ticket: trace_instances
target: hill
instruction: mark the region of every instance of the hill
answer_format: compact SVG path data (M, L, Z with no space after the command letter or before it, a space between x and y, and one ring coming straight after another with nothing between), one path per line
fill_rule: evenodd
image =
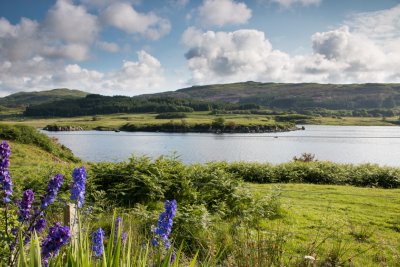
M27 116L58 117L65 117L119 113L174 112L209 111L254 111L260 109L267 109L282 112L295 111L302 114L327 116L336 115L340 116L375 117L391 117L399 114L400 108L400 84L327 84L305 83L296 84L272 83L246 82L242 83L195 86L174 91L130 97L124 96L112 96L90 95L80 98L72 98L38 104L30 104L23 115Z
M400 84L332 84L300 83L296 84L290 83L271 83L245 82L244 83L224 84L220 84L190 87L171 92L162 93L148 96L183 98L189 98L206 101L219 101L239 103L252 103L271 108L280 108L284 109L301 108L353 109L393 108L400 106Z
M44 91L34 92L20 92L1 98L0 99L0 106L7 107L25 107L33 105L40 105L40 104L69 99L76 99L85 97L88 93L82 91L63 88L61 89L56 89Z

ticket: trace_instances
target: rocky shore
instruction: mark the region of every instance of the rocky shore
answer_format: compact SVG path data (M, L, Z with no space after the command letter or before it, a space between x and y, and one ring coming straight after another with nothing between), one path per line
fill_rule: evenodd
M251 125L247 126L237 125L228 125L221 127L216 127L209 124L202 124L186 125L171 123L166 123L164 124L146 124L142 125L132 124L126 124L118 128L112 128L99 126L92 129L79 126L70 126L48 125L42 129L48 131L83 131L87 130L108 131L114 131L118 132L120 131L135 132L139 131L150 132L158 132L181 133L189 132L204 133L214 133L218 134L227 133L264 133L283 132L300 130L304 130L306 128L290 124L264 125Z

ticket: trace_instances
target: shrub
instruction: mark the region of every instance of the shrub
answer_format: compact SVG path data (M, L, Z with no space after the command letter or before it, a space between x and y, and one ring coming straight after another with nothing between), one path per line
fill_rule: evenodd
M176 119L185 118L188 116L184 113L180 113L179 112L175 113L163 113L159 114L154 118L157 119Z

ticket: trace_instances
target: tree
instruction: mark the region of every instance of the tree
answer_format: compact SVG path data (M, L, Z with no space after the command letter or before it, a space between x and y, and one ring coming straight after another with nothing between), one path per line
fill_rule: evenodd
M218 117L214 119L212 123L212 127L220 129L225 127L225 119L222 117Z

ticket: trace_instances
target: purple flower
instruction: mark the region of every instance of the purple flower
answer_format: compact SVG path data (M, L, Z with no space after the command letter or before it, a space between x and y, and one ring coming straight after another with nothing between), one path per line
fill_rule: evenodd
M19 228L18 227L15 227L11 228L11 231L12 235L16 236L18 234Z
M94 252L96 257L97 257L101 256L103 252L103 248L104 232L102 229L103 228L98 228L96 232L94 232L92 242L92 249Z
M2 141L0 145L0 153L1 157L0 162L0 183L4 192L3 202L8 203L12 200L10 198L13 192L12 187L12 183L8 168L9 166L9 158L11 154L11 151L9 145L6 141Z
M42 199L41 204L41 208L43 209L55 201L57 193L63 182L63 177L61 174L57 174L57 175L51 178L48 184L48 187L46 192Z
M26 245L30 242L31 238L31 233L32 233L34 229L38 234L41 233L46 226L46 222L47 223L45 218L39 218L33 226L28 229L24 242L24 245Z
M76 201L79 208L81 208L84 201L85 192L86 180L86 171L84 167L79 168L75 168L72 175L73 177L74 182L71 183L71 190L70 188L71 195L70 199Z
M20 222L27 221L31 216L31 210L32 204L34 200L34 192L30 189L29 189L24 192L21 202L20 200L18 204L19 206L19 214L18 221Z
M56 256L58 253L61 247L69 242L70 236L70 230L68 226L61 226L60 222L55 222L53 227L50 227L48 236L44 239L41 245L41 253L43 262L46 267L48 266L48 260L49 260L51 256Z
M115 224L114 237L114 242L116 242L117 241L119 228L121 225L121 239L124 244L126 241L126 234L123 230L122 218L120 217L119 216L116 220Z
M46 227L46 223L47 223L45 218L39 218L35 224L34 226L34 230L38 233L39 233Z
M165 211L164 211L160 214L157 227L154 231L154 232L156 236L151 241L154 246L158 246L159 245L159 241L160 239L163 243L166 249L168 249L169 248L171 244L168 238L172 230L173 220L175 216L177 207L177 204L175 200L169 201L168 199L165 203Z

